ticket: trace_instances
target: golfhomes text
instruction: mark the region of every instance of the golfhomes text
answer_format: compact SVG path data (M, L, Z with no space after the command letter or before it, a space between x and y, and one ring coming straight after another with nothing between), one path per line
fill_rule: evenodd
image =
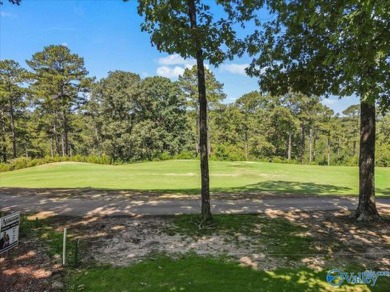
M0 254L4 252L9 250L14 247L18 244L19 234L20 217L20 213L14 213L0 218Z

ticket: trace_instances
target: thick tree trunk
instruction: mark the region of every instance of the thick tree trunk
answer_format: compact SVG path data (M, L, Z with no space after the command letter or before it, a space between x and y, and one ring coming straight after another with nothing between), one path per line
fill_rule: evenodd
M358 221L379 219L379 216L375 202L375 186L374 181L375 159L375 127L376 119L375 105L364 102L361 102L360 131L360 144L359 167L359 204L355 214Z
M197 67L198 83L199 105L199 123L200 153L201 175L201 214L206 219L211 219L210 199L209 182L208 148L208 139L207 116L207 102L206 93L205 76L203 56L200 40L195 38ZM196 29L197 25L196 20L196 15L195 0L188 0L189 10L189 16L191 24L191 28Z

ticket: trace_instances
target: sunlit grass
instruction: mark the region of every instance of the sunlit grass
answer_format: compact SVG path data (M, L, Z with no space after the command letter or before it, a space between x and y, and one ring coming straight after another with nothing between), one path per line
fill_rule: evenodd
M174 161L149 162L117 166L67 162L49 164L10 172L0 173L0 187L55 188L85 188L142 190L181 193L199 193L200 178L199 161L193 160L172 160ZM295 165L255 162L233 162L211 161L210 166L210 172L211 190L215 192L248 192L282 194L288 193L295 194L326 195L345 195L349 194L356 195L358 191L358 171L357 167ZM378 195L390 195L390 168L376 168L376 186Z
M71 273L67 280L69 291L191 291L320 291L371 291L371 287L364 285L348 285L344 284L337 289L328 284L326 280L327 270L317 272L307 268L294 269L290 268L280 268L273 271L259 271L246 267L242 267L236 262L219 259L191 255L173 259L165 256L161 256L124 268L115 268L107 267L86 269ZM389 280L380 278L372 291L386 291Z

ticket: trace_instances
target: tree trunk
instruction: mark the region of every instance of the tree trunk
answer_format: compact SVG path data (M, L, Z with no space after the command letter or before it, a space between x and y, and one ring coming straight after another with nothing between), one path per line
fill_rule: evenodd
M291 160L292 144L292 134L290 131L288 134L288 150L287 157L289 162Z
M199 114L198 105L196 105L196 134L195 143L196 155L197 157L200 151L199 149L200 139L200 135Z
M17 156L16 136L16 131L14 115L14 111L13 107L12 98L10 101L10 115L11 133L12 137L13 155L14 160Z
M378 219L379 217L375 202L375 186L374 182L375 160L375 127L376 119L375 104L371 104L361 101L360 132L360 144L359 167L359 204L355 214L358 221L362 221Z
M309 133L309 162L311 165L312 161L312 147L313 149L312 144L313 132L312 128L310 128Z
M68 125L66 113L64 110L62 119L63 125L62 142L62 155L64 156L68 156L69 154L68 134Z
M3 153L1 153L2 155L2 159L4 163L7 163L7 150L6 139L5 132L5 128L3 125L2 145L3 143L1 151Z
M5 115L3 111L0 111L0 122L2 130L1 138L2 142L1 153L2 159L4 163L7 163L7 147L6 134L6 130L4 116Z
M303 122L301 125L301 135L302 133L301 145L302 149L300 150L302 151L301 156L301 163L305 162L304 161L305 151L305 125Z
M313 129L312 136L312 145L313 143L312 150L312 160L315 161L316 161L316 133Z
M330 149L331 151L330 146L330 139L328 135L327 142L327 163L329 167L330 165L330 154L331 152Z
M209 176L208 153L208 139L207 116L207 102L206 93L205 76L203 54L201 47L200 39L195 39L197 67L198 82L199 104L199 123L200 153L201 175L201 215L206 219L211 219L210 199L209 184ZM196 29L197 25L196 20L196 13L195 0L188 0L189 10L189 15L191 26L191 28Z
M244 139L245 140L244 142L245 154L245 158L247 162L248 160L248 147L249 149L248 142L248 135L247 130L245 130Z
M58 155L59 153L59 145L57 129L56 125L56 121L54 118L53 120L52 128L53 132L54 146L55 146L54 148L55 152L54 150L54 155Z

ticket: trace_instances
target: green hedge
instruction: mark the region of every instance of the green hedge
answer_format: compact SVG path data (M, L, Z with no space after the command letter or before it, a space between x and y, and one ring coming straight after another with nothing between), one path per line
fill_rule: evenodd
M15 170L51 163L58 162L70 161L77 162L94 163L99 164L113 164L112 160L107 156L85 156L78 155L74 156L57 156L51 157L47 156L43 158L33 158L21 157L14 159L10 160L9 163L0 163L0 172L10 171Z

